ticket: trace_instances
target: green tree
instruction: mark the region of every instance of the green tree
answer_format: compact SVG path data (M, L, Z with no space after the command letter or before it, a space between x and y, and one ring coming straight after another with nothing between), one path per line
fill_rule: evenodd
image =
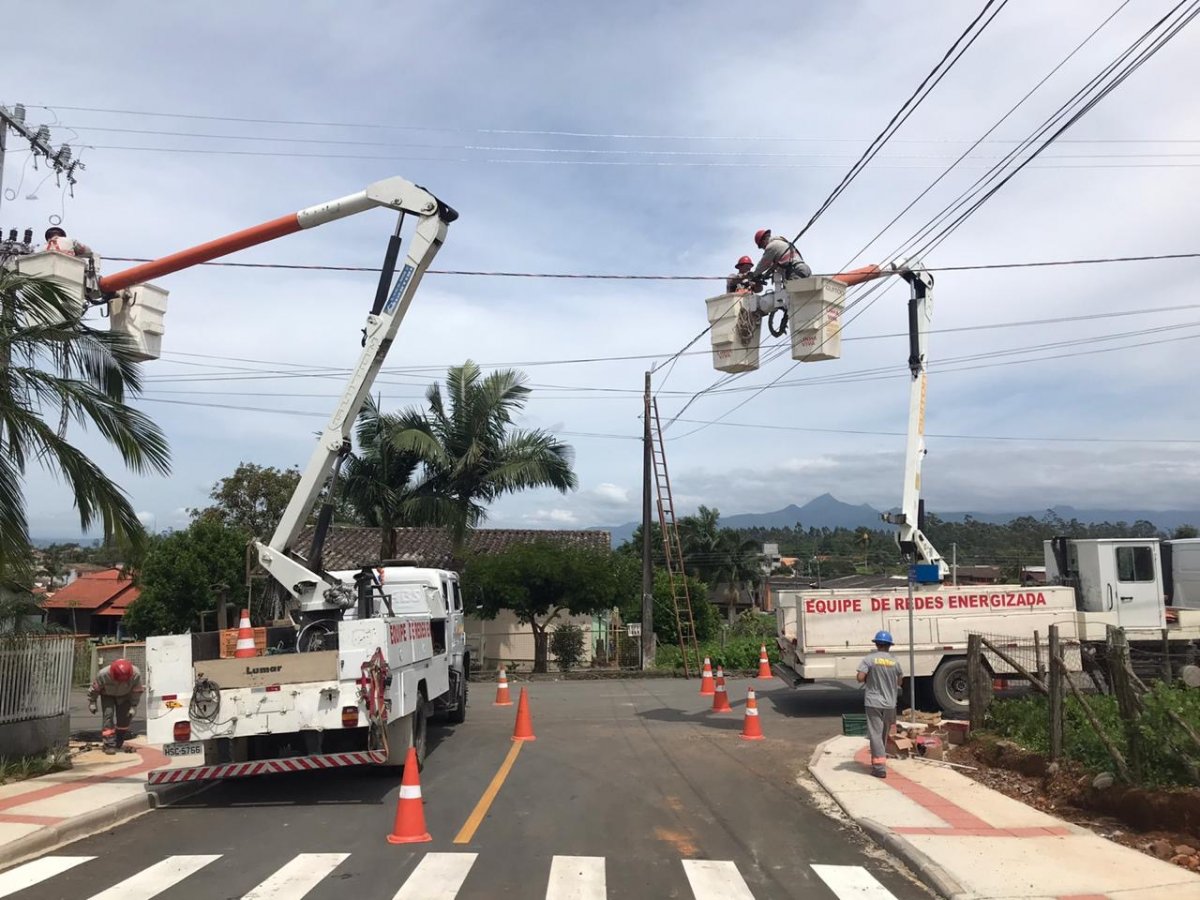
M302 475L297 467L282 469L242 461L230 476L221 478L213 487L209 495L213 503L208 507L191 511L193 519L211 520L261 539L269 538L280 520Z
M1177 527L1172 535L1173 539L1192 539L1200 537L1200 531L1196 527L1189 524L1185 524Z
M523 375L513 370L500 370L484 376L477 364L470 361L447 371L446 397L436 382L427 392L428 414L412 427L403 427L392 434L392 445L402 453L416 453L422 461L423 479L411 509L418 521L449 527L455 548L462 549L468 532L484 521L488 505L498 497L530 488L551 487L565 493L578 485L572 468L573 450L548 431L515 429L514 418L521 412L530 392Z
M232 599L245 596L246 584L245 548L250 535L211 518L201 517L184 530L153 538L137 579L141 594L129 607L123 619L123 626L140 639L150 635L184 633L200 625L200 613L215 610L224 589Z
M585 550L549 542L513 545L502 553L472 556L467 560L463 573L465 594L478 604L480 617L492 619L503 609L512 611L520 624L530 626L534 639L535 651L534 672L545 672L547 668L547 628L563 612L573 615L592 614L619 605L624 591L628 589L628 578L622 577L622 569L610 552Z
M695 516L687 516L680 520L680 538L687 572L696 574L723 597L727 606L727 614L731 622L736 614L736 601L743 590L755 591L762 572L760 547L756 541L746 538L736 530L719 528L719 510L701 506Z
M422 426L420 412L409 410L399 414L381 412L375 402L369 398L358 419L355 436L358 451L350 460L347 467L343 493L363 523L380 530L380 560L396 558L397 527L423 524L418 517L415 478L422 459L415 451L401 451L392 444L391 435Z
M554 655L559 668L562 672L568 672L577 667L583 658L585 647L585 638L583 630L579 625L567 622L561 622L553 628L549 640L549 651Z
M99 522L106 538L116 536L139 544L147 537L124 491L95 462L66 439L69 424L92 425L117 452L125 466L136 473L169 473L169 450L163 433L149 418L126 403L142 391L138 356L127 335L94 329L83 321L81 305L53 282L0 268L0 571L8 571L28 559L29 543L23 483L29 464L34 461L62 477L72 491L83 530Z

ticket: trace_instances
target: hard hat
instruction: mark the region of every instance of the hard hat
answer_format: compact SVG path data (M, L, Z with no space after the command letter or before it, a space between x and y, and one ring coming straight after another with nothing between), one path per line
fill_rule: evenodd
M52 226L45 231L45 240L49 241L52 237L56 236L67 237L65 230L58 226Z
M770 229L760 229L755 232L754 239L756 245L761 249L764 245L764 238L771 234Z
M114 661L110 666L110 674L116 681L123 682L130 680L133 674L133 666L128 659L121 658Z
M753 266L753 262L751 258L747 256L743 256L736 262L736 267L749 266Z
M874 635L873 642L877 644L883 644L892 645L895 643L889 631L881 630Z

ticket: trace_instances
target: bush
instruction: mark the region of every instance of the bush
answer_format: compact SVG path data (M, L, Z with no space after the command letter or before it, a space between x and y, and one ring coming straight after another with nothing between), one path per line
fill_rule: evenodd
M723 649L719 640L702 642L699 646L701 659L709 657L715 670L718 665L723 666L727 671L752 670L757 669L763 639L744 637L728 637ZM683 671L680 649L677 644L666 646L660 644L656 656L656 668ZM777 661L778 654L771 641L766 641L769 660Z
M582 661L584 653L584 636L582 628L578 624L568 623L560 623L552 629L549 641L549 649L555 658L561 671L568 672L575 668Z
M1186 721L1200 722L1200 692L1158 683L1143 697L1145 709L1136 726L1143 740L1142 781L1149 785L1184 785L1192 783L1189 774L1179 755L1180 751L1195 754L1188 738L1166 713L1169 708ZM1048 699L1039 694L1026 697L994 701L988 709L989 728L1030 750L1045 753L1049 751ZM1063 745L1064 755L1095 771L1112 771L1113 762L1074 696L1064 698L1065 715ZM1108 736L1129 760L1124 724L1115 697L1107 695L1088 695L1087 702Z

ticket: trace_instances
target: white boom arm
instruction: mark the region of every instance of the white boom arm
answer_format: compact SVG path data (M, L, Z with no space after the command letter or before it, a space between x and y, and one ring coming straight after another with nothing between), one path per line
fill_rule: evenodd
M316 611L349 606L353 601L353 589L292 555L294 544L338 458L348 452L350 432L425 271L444 242L448 226L459 214L424 189L402 178L394 177L373 183L363 191L313 206L180 252L101 278L93 293L97 298L111 296L128 287L255 245L380 206L398 211L401 216L390 241L377 296L363 332L362 352L344 392L269 543L254 542L259 562L297 602L302 611ZM400 230L407 213L419 218L404 264L389 293L387 288L394 271L400 243Z

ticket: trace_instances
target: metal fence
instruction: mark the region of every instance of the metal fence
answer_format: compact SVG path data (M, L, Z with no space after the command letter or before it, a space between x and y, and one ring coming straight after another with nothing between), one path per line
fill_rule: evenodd
M69 636L10 636L0 637L0 724L55 717L68 713L74 654L74 639Z

